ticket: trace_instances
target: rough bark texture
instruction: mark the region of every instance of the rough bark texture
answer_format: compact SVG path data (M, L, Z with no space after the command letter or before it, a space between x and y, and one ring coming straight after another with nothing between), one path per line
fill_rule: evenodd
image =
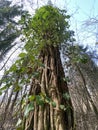
M72 102L74 109L75 124L76 130L97 130L98 128L98 96L98 70L96 70L96 67L92 66L92 63L88 61L88 63L84 64L82 64L74 65L70 71L69 75L71 80L71 83L69 85L69 89L71 96Z
M36 94L36 95L40 93L40 92L44 93L56 103L56 107L54 107L52 106L54 105L45 103L43 106L40 106L35 103L35 110L30 112L29 115L26 120L25 125L25 130L72 130L73 126L73 116L71 100L64 99L63 96L64 93L69 93L68 89L67 84L63 79L65 77L63 69L61 62L60 56L59 49L58 47L48 46L50 47L46 47L42 52L41 50L40 58L45 67L41 68L38 68L38 69L41 73L39 81L40 81L39 83L34 79L32 79L32 88L30 92L30 95ZM66 111L60 109L60 105L65 105L66 109L69 105L70 106Z
M58 47L54 47L53 46L46 48L42 51L41 52L40 57L39 57L44 65L44 67L36 67L36 69L35 70L40 72L40 77L36 78L32 78L32 85L31 85L29 94L32 95L39 95L40 93L44 93L56 103L56 107L53 107L53 105L45 102L43 106L39 105L35 102L35 107L34 111L31 111L26 119L24 119L24 127L26 127L22 130L73 130L71 129L78 130L97 130L98 128L98 67L96 67L89 61L88 63L84 64L74 64L70 70L69 72L69 76L71 81L69 85L69 87L63 79L65 77L62 66L60 58L60 55ZM14 130L17 122L17 119L19 119L19 114L21 118L23 115L21 117L21 103L19 107L20 108L15 107L15 103L16 103L19 97L18 91L13 93L13 87L12 90L10 94L7 99L6 97L8 90L6 91L3 99L1 103L0 112L0 129L3 130ZM73 113L72 109L67 110L65 111L61 110L59 106L62 104L66 107L70 105L72 108L73 104L74 116L74 125L73 122ZM67 100L61 96L65 93L69 93L70 91L71 100ZM15 114L18 110L18 114L16 118L15 118L12 113L12 109L14 113ZM25 86L24 94L26 95L27 86ZM72 106L71 102L72 100Z

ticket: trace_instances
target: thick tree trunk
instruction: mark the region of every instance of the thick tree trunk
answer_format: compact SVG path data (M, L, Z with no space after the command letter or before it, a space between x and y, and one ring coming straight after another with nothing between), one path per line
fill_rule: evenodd
M98 128L98 102L97 104L98 98L98 77L97 70L92 70L93 68L90 62L85 63L87 64L77 64L73 65L70 71L69 75L71 82L69 85L70 95L71 93L72 102L74 110L74 117L76 130L97 130Z
M32 79L32 83L31 88L30 95L34 95L32 94L38 95L39 93L43 93L48 97L54 102L56 103L56 106L54 108L53 104L46 103L42 106L35 103L35 110L30 112L25 122L25 130L72 130L73 128L73 116L71 100L70 99L68 100L63 97L64 92L65 93L69 94L67 83L63 80L65 76L64 73L61 61L60 56L59 48L57 47L49 46L45 48L41 51L40 58L42 62L44 65L44 67L40 67L36 70L41 72L39 79L39 83L34 79ZM60 107L60 105L64 105L66 109L67 110L62 110Z

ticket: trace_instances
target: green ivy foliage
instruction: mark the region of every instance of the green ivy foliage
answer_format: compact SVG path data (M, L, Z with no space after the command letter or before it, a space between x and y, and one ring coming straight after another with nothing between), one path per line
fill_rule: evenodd
M0 94L1 94L7 89L14 86L15 87L14 92L18 91L22 89L22 86L24 86L30 82L31 77L35 78L38 80L39 75L40 77L40 72L36 72L36 67L44 67L44 63L43 65L39 58L40 51L46 46L57 46L65 41L69 40L70 38L69 28L68 19L71 17L68 15L66 15L66 11L65 10L61 10L55 7L48 5L46 5L36 10L35 14L32 18L27 12L23 16L20 22L23 28L23 34L25 35L25 39L23 39L26 43L25 47L25 51L20 54L18 59L5 74L5 75L1 82L5 85L0 88ZM6 79L5 77L6 75ZM12 79L11 77L12 75Z
M33 18L27 13L23 16L20 22L21 25L22 23L23 31L24 36L25 34L25 39L23 39L26 43L25 47L25 51L20 54L18 59L6 73L7 76L8 77L1 82L5 84L4 85L0 90L1 95L5 90L11 87L13 87L15 92L23 90L23 87L28 86L29 83L30 85L30 80L33 76L33 78L39 80L40 74L40 72L36 72L36 67L43 67L44 69L44 65L39 58L40 51L45 47L48 46L57 46L64 42L69 41L71 34L70 35L68 20L71 17L68 15L66 15L66 11L65 10L61 10L57 8L48 5L42 7L37 10L36 11L34 16L33 17ZM26 98L31 101L30 102L27 106L25 105L23 105L27 103L21 104L25 107L23 107L24 114L25 116L28 115L29 112L34 109L33 103L35 102L39 105L43 105L47 103L52 105L55 109L56 105L57 104L50 99L50 98L43 94L38 94L40 95L32 95L32 97L26 95L21 99L19 99L24 101ZM67 109L65 107L62 103L60 106L60 109L65 110ZM21 124L21 120L19 120L17 124L17 125ZM16 129L19 130L20 128Z
M29 47L29 49L33 42L34 44L35 42L36 46L40 44L40 48L45 47L43 46L51 45L55 46L59 44L64 42L64 40L69 38L68 31L69 26L68 21L68 19L71 17L68 15L66 15L66 11L65 10L61 10L57 8L47 5L42 7L37 10L36 11L34 16L32 17L34 18L29 18L29 20L27 20L27 17L23 17L22 21L24 23L23 21L25 21L25 22L24 33L27 39L28 39Z

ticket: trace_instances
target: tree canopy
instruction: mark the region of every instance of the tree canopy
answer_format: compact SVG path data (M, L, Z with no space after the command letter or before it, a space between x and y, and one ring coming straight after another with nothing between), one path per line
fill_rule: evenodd
M35 44L40 44L40 48L42 46L52 45L51 44L54 46L55 46L59 44L64 42L64 40L69 38L70 36L68 32L69 24L68 25L68 20L70 16L66 14L66 11L65 10L61 10L55 7L53 7L49 5L45 6L44 6L36 10L35 15L34 14L33 18L29 18L28 22L26 23L27 20L26 17L24 17L22 23L23 21L25 22L25 26L24 33L25 34L27 39L28 39L28 43L32 45L35 41Z

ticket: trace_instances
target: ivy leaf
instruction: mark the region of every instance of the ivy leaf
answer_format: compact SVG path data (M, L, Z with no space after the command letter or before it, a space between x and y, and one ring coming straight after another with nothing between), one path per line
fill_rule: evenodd
M19 127L15 130L22 130L23 129L21 125L20 127Z
M68 19L70 18L70 15L68 15L64 16Z
M0 87L0 91L6 90L7 87L5 86L1 88Z
M84 57L80 59L80 63L81 62L85 64L87 63L88 59L85 57Z
M34 78L38 78L40 73L38 72L33 72L33 74L32 74Z
M33 102L32 102L28 104L25 109L24 116L27 116L30 111L34 110L34 106Z
M36 95L30 95L29 98L30 101L34 101L36 97L34 96Z
M46 68L44 67L46 66L42 63L39 63L40 67Z
M13 64L9 71L12 71L10 72L14 71L14 73L17 69L17 68L16 64Z
M44 101L41 96L37 95L36 98L36 100L37 104L43 106L44 105Z
M70 97L69 93L64 93L63 96L63 98L69 100L70 98Z
M51 99L50 98L46 96L45 98L45 102L48 103L52 102L51 101Z
M20 52L19 57L23 58L28 54L24 53L21 53Z
M51 102L52 106L55 107L56 107L56 103L55 102Z
M14 88L14 92L16 92L22 89L20 88L22 87L18 86Z
M60 109L62 110L66 110L65 106L64 105L60 105Z
M0 95L2 95L2 92L0 90Z
M22 122L23 121L19 118L17 122L16 127L20 125Z

